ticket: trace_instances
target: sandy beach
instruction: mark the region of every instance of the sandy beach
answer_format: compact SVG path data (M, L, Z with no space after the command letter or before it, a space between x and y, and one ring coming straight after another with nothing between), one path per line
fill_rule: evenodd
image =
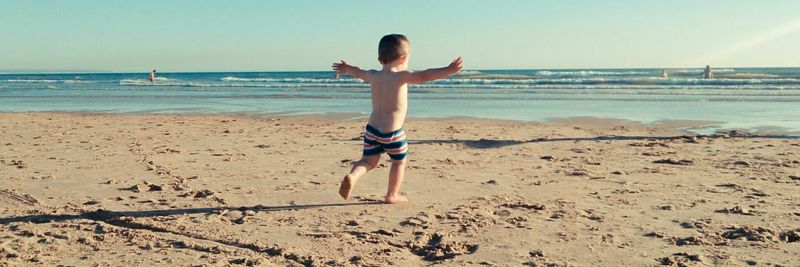
M366 176L354 189L354 199L343 201L336 193L342 177L360 156L363 121L346 115L263 117L236 115L114 115L67 113L0 113L0 265L159 266L222 265L379 266L383 265L592 266L704 266L719 265L800 266L800 139L739 133L693 136L675 129L673 124L649 125L611 119L583 119L536 123L462 118L440 119L409 119L406 124L411 147L403 192L412 202L400 205L380 204L387 184L388 161Z

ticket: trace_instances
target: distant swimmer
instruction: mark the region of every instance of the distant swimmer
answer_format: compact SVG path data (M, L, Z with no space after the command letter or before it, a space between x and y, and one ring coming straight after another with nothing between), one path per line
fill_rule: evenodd
M155 77L156 70L152 70L149 75L149 79L152 83L153 81L154 83Z
M703 73L703 78L706 79L712 79L714 78L713 75L710 65L707 65Z
M669 77L668 73L666 69L662 69L662 71L660 77L663 78L667 78Z

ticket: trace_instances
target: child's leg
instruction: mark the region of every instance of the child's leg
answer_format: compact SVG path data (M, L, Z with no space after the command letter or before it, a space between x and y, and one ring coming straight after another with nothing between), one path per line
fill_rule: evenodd
M407 160L405 158L401 160L392 160L392 163L389 176L389 181L388 186L387 193L385 197L385 201L390 204L400 203L407 202L407 199L399 194L400 187L404 179L404 172Z
M348 199L355 184L365 173L371 170L377 166L380 159L380 154L369 156L363 156L359 161L355 162L350 172L344 178L340 186L339 193L344 199Z

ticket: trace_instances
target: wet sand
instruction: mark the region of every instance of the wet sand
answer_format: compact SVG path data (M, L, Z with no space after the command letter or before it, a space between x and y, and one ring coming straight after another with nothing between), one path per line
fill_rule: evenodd
M380 204L387 186L388 160L356 184L350 202L338 198L339 181L360 156L362 121L339 116L294 116L284 117L66 114L58 113L0 113L0 265L99 265L103 266L270 265L477 265L586 266L719 265L800 266L800 139L739 133L693 136L666 126L605 119L587 119L534 123L462 118L440 119L409 119L406 124L410 142L410 160L402 190L411 202L400 205Z

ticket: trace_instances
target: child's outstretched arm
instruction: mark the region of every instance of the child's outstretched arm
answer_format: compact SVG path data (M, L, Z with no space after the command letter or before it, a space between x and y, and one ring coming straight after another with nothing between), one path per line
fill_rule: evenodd
M458 57L446 67L430 69L424 70L425 71L410 72L407 77L406 82L411 83L421 83L444 78L461 70L462 68L462 62L461 57Z
M333 63L332 67L336 72L338 74L345 73L351 76L362 80L368 82L370 78L369 71L360 68L356 66L351 65L346 62L342 60L340 63Z

